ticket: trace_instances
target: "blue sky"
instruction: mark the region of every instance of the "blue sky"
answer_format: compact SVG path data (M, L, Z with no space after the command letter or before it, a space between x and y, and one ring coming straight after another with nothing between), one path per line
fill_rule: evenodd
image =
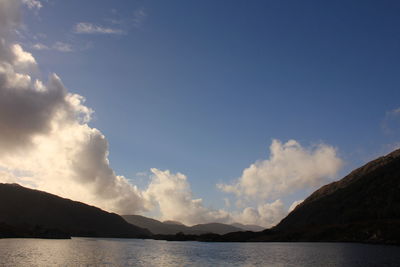
M126 177L141 187L147 186L148 178L136 174L155 168L183 173L188 176L194 197L202 197L206 206L223 207L226 195L216 188L216 183L228 183L240 177L244 169L258 160L268 159L270 144L274 138L284 142L295 138L304 148L321 143L335 147L344 164L335 177L340 178L354 168L397 147L399 141L400 103L400 64L400 3L395 1L171 1L48 0L42 2L43 7L35 12L24 8L24 29L19 40L24 48L32 53L40 64L43 78L52 72L58 73L68 90L86 97L86 105L96 111L90 125L101 130L109 142L109 160L115 172ZM77 33L77 24L83 22L103 29L112 29L110 33ZM284 204L303 198L315 188L304 188L296 193L285 197ZM42 49L34 49L37 44L43 44Z

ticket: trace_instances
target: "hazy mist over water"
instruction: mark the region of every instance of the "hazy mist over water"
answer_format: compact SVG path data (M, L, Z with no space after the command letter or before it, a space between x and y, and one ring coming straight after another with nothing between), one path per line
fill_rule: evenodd
M400 247L391 246L339 243L212 243L190 242L173 242L149 240L127 239L79 238L74 238L70 240L23 239L0 239L0 266L272 266L276 267L283 266L361 266L365 267L374 266L400 266Z

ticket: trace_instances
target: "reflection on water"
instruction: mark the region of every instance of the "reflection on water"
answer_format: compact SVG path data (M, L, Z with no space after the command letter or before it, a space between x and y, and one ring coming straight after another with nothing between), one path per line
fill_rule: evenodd
M189 242L174 242L147 240L123 239L75 238L69 240L21 239L0 239L0 266L7 266L272 266L276 267L283 266L361 266L365 267L372 266L400 266L400 247L373 245L333 243L211 243Z

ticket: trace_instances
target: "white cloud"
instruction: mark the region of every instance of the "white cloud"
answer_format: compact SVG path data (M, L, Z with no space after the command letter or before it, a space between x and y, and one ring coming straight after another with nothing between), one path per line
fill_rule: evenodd
M147 17L147 13L146 13L144 8L140 8L134 11L132 22L133 20L133 24L136 28L140 28L142 26L143 22L146 18Z
M246 207L240 212L232 212L231 217L236 221L246 224L257 224L266 227L270 227L275 225L302 201L295 201L287 210L281 200L290 194L306 188L313 189L330 181L336 176L342 165L342 160L338 157L335 149L329 145L321 144L307 148L303 147L296 140L290 140L286 143L282 143L278 140L273 140L270 149L270 159L262 160L257 161L244 170L241 177L232 184L218 184L217 187L223 191L229 193L233 193L237 198L236 203L239 208ZM255 207L248 206L250 202Z
M75 33L84 34L123 34L124 32L122 30L113 28L105 27L86 22L79 22L81 23L77 23L74 28Z
M287 194L301 189L320 186L335 177L342 165L342 160L337 156L335 148L325 144L321 144L310 148L304 148L296 140L291 140L283 144L278 140L273 140L270 149L270 158L266 160L257 161L244 170L242 175L238 180L231 184L219 184L218 186L222 191L237 194L235 195L255 199L275 199Z
M35 34L31 37L35 40L39 40L48 38L47 37L47 35L43 33L36 33L38 34Z
M221 222L225 222L229 220L229 214L222 210L214 210L205 208L201 199L194 199L186 176L180 173L174 174L167 170L163 171L154 168L150 170L153 173L152 180L147 189L144 193L146 197L153 206L153 208L158 208L161 214L161 220L176 220L190 225L198 223L203 223L212 221Z
M145 210L144 202L138 189L132 185L123 177L117 176L109 166L108 157L108 145L104 136L96 129L89 127L86 123L90 120L91 110L83 105L83 98L79 95L68 93L58 77L53 74L45 85L39 80L32 81L29 74L15 72L14 65L4 62L0 64L5 64L9 67L0 69L0 92L2 96L0 100L0 144L2 148L0 155L0 166L6 167L10 173L17 172L30 173L30 180L17 176L16 182L60 195L66 197L97 205L108 210L127 213L133 213ZM20 60L24 62L32 62L28 60ZM9 176L6 181L10 180Z
M58 41L51 46L46 45L42 43L37 43L32 46L33 49L38 50L53 50L61 52L72 52L73 50L72 45L70 44Z
M56 42L53 46L53 49L61 52L72 52L73 50L71 45L67 43L60 42Z
M273 202L260 204L255 208L249 207L245 208L242 212L232 214L233 220L240 223L245 224L253 224L262 226L267 228L275 225L280 222L280 221L287 213L283 203L279 198Z
M18 44L14 44L10 46L12 54L13 59L12 63L12 67L19 71L31 71L36 69L37 64L34 58L31 53L24 51L20 45Z
M23 4L25 4L28 8L33 9L38 9L42 8L42 5L40 1L36 0L22 0Z
M36 50L48 50L49 48L48 46L41 43L37 43L33 45L32 48Z

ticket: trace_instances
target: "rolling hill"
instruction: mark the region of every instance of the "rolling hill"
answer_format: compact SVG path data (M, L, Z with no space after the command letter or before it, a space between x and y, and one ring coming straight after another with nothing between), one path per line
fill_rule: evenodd
M151 235L149 231L136 226L131 225L118 215L113 213L109 213L98 208L74 201L41 191L29 189L16 184L0 184L0 237L38 237L59 238L72 236L95 237L112 237L131 238L146 237Z
M190 227L178 222L171 221L161 222L157 220L138 215L123 215L122 217L128 222L134 225L150 230L154 234L169 235L173 235L179 233L194 235L199 235L207 233L224 234L231 232L242 231L243 229L227 224L217 223L198 224Z

